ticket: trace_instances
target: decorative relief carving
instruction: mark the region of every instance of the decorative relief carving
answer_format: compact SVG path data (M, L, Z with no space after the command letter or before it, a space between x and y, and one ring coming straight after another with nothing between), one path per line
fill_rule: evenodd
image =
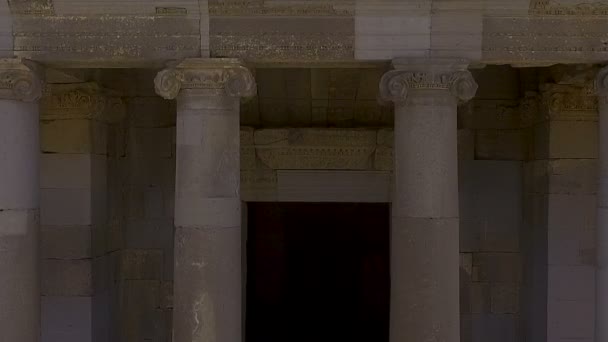
M449 90L450 93L461 101L467 101L474 97L478 86L471 74L466 68L467 66L466 62L455 63L454 60L413 59L411 60L396 60L392 62L396 70L392 70L386 73L382 78L380 82L380 95L383 100L397 102L404 102L411 91L418 90Z
M372 168L373 155L376 147L376 131L368 130L311 129L267 129L255 132L255 143L256 155L263 165L271 169L343 169L360 170Z
M597 96L587 87L578 87L567 85L546 84L541 87L542 95L543 112L545 115L545 119L574 120L597 120L598 105Z
M544 16L591 16L589 15L598 16L603 16L608 15L608 4L603 2L590 2L574 4L570 5L551 0L535 0L537 1L532 1L529 12L531 15Z
M45 91L45 95L41 101L41 117L45 119L78 118L100 118L104 111L106 106L106 101L99 88L96 84L92 83L84 83L86 84L48 85Z
M209 0L209 14L212 16L354 16L354 0L343 0L306 2L298 1L285 1L281 2L271 1L268 4L261 0L255 1L228 1Z
M155 79L155 87L157 94L166 99L175 99L181 89L194 89L208 92L210 95L240 97L250 97L255 95L256 89L255 82L252 73L236 59L188 59L174 67L168 68L159 72Z
M296 32L266 32L250 34L246 33L220 32L211 32L209 37L212 57L228 56L250 60L255 59L267 61L272 60L319 60L323 59L338 60L349 60L354 58L354 44L355 38L353 33L329 32L311 32L302 33Z
M42 84L36 64L29 61L18 59L0 59L0 99L14 99L28 102L32 102L38 100L42 93Z
M118 97L107 96L101 88L96 83L79 83L75 84L53 84L46 87L45 92L40 104L41 118L45 120L68 119L85 119L102 120L108 122L117 122L123 119L126 114L126 109L123 101Z
M55 15L55 12L53 4L51 0L8 0L9 6L13 14L24 15L29 15L50 16Z

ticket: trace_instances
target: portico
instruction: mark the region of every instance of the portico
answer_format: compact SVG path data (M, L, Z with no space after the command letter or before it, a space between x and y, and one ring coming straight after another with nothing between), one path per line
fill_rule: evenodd
M249 219L255 216L271 218L255 222L260 250L290 252L285 237L271 235L297 228L311 231L293 236L308 237L309 268L314 270L331 248L315 246L324 236L312 219L270 230L282 208L357 208L372 213L372 204L390 205L390 241L384 263L341 259L335 269L348 268L349 276L312 280L321 285L354 293L346 279L363 279L389 299L386 341L603 341L606 334L605 255L605 113L607 13L604 2L581 4L566 0L537 2L465 1L286 1L148 1L88 3L67 0L9 1L0 4L0 342L109 342L122 341L231 342L244 340L252 313L247 310L248 275L258 272L247 257ZM364 241L331 237L336 253L366 249ZM390 290L373 284L382 267L390 268ZM352 225L368 233L378 228L363 218ZM310 315L310 332L318 328ZM269 276L265 281L283 281Z

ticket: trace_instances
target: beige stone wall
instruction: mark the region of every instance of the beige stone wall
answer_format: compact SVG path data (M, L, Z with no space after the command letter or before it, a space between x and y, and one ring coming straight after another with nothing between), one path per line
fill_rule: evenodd
M520 294L522 286L522 264L520 240L520 231L522 227L522 161L525 157L525 139L520 128L519 91L520 74L518 70L507 67L490 67L473 72L480 87L477 96L466 105L459 108L460 245L461 255L461 341L521 341L521 319Z

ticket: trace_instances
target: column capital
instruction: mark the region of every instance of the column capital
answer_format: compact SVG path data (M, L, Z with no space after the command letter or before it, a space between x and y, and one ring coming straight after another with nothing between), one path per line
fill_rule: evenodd
M601 69L600 69L596 77L595 82L595 86L598 96L603 97L608 97L608 66L605 67Z
M110 122L116 122L121 120L126 114L126 110L123 102L118 96L114 96L97 84L90 82L83 83L61 84L48 84L45 88L44 95L41 100L41 118L49 120L74 119L89 119Z
M213 96L250 97L255 95L256 89L255 80L249 69L244 66L240 60L227 58L211 59L199 58L201 59L187 59L173 66L171 66L159 72L155 79L155 89L158 95L166 99L172 99L176 98L181 90L195 90Z
M465 102L473 98L477 90L478 86L472 75L468 70L468 61L460 59L436 58L401 58L393 60L392 65L394 69L384 74L380 82L380 95L383 100L397 102L404 102L411 92L419 90L448 90L450 94L454 96L458 99Z
M33 102L39 99L42 93L42 83L37 64L28 60L16 58L8 58L4 59L0 59L0 99L18 100L28 102Z

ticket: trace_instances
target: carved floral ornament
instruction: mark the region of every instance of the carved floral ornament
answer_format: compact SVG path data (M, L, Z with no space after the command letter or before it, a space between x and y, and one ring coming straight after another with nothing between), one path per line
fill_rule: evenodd
M38 100L42 94L42 82L38 74L36 66L33 62L19 59L0 59L0 99L10 99L31 102Z
M256 91L256 86L253 76L250 71L235 60L225 61L221 60L206 60L188 61L180 64L175 67L171 67L163 70L158 73L155 79L155 89L158 95L166 99L172 99L176 98L182 89L188 89L206 91L209 95L239 97L250 97L255 95Z
M478 86L470 72L465 68L461 68L454 70L446 70L449 68L440 68L437 70L431 65L420 68L415 66L413 70L401 69L393 70L385 73L380 82L380 95L383 100L396 102L397 103L404 102L412 91L419 90L447 90L460 101L465 102L473 98L477 90Z
M45 120L66 119L90 119L102 121L110 123L118 122L124 118L126 114L126 110L125 105L121 98L111 91L100 87L95 83L75 83L73 84L49 84L45 87L44 94L40 102L40 112L41 118Z

